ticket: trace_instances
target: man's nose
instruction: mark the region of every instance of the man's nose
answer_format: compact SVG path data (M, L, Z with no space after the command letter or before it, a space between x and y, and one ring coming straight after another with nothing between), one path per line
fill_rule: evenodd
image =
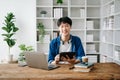
M64 27L62 28L65 30L68 28Z

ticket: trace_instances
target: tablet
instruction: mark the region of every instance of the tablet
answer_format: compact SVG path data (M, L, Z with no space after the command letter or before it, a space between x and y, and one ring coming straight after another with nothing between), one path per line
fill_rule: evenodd
M61 58L64 57L67 58L67 56L71 59L73 59L73 56L75 56L75 52L62 52L60 53L60 61L62 61L62 59ZM67 56L66 55L67 55Z

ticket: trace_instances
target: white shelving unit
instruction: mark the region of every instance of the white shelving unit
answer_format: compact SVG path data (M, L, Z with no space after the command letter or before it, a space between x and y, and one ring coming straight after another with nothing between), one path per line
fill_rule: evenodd
M83 44L84 49L87 55L88 54L90 53L95 54L99 54L100 38L100 2L102 1L98 0L63 0L63 4L60 5L55 2L58 0L37 0L36 7L36 21L37 23L42 22L44 24L46 32L46 34L49 34L50 36L50 40L52 40L56 34L55 32L59 31L57 25L57 21L59 17L59 16L68 16L69 17L72 19L73 23L71 31L71 34L75 35L80 37ZM38 45L37 50L43 52L48 52L49 43L40 43L38 40L37 45ZM40 12L43 10L47 11L47 14L43 18L40 14ZM56 15L55 9L58 9L58 14L60 15L56 17L55 13ZM91 45L94 48L90 48ZM59 10L62 9L61 11Z
M119 64L120 64L120 36L119 38L120 32L120 0L101 0L101 14L102 12L101 19L101 39L100 50L101 58L102 62L115 62Z
M85 40L86 44L86 53L89 54L99 54L99 50L100 40L100 35L99 37L100 33L100 0L86 0L86 29L85 33L86 37L86 42ZM90 60L90 62L95 62L97 58L96 56L92 55L93 56L89 56Z

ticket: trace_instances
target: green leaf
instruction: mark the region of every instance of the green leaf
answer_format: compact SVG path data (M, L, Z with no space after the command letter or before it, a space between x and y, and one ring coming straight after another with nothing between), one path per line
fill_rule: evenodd
M7 27L2 27L2 29L6 31L7 33L8 31Z
M7 38L8 39L4 39L7 43L9 46L10 47L14 46L15 44L15 39L11 39Z
M10 38L15 34L13 33L9 34L2 34L2 36L7 36L5 37Z
M57 0L57 4L60 4L58 3L62 4L63 2L63 0Z
M32 51L33 50L32 46L27 46L26 49L28 51Z
M20 50L25 51L26 51L26 47L25 44L22 44L18 46L20 49Z
M10 24L8 22L7 26L5 23L5 27L2 27L3 31L4 30L8 33L10 33L12 30L12 28Z
M43 24L42 23L38 23L37 28L39 29L39 33L41 36L40 35L40 40L42 43L45 33L45 28Z
M6 27L2 27L2 29L8 33L10 33L12 29Z
M14 16L12 12L11 12L9 13L8 13L6 17L5 17L7 21L11 22L10 21L15 18L14 17Z
M19 28L15 27L13 27L13 32L15 32L19 30Z
M24 52L25 51L30 51L34 50L32 46L27 46L24 44L22 44L18 46L20 49L21 50Z
M14 46L16 42L15 43L15 39L11 39L10 42L10 46L9 44L10 47Z
M22 52L18 55L20 56L24 56L24 52Z

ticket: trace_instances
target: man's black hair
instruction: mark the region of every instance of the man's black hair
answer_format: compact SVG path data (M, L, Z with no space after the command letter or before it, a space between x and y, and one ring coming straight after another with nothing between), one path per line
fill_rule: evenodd
M65 16L67 17L62 17L58 19L57 24L58 28L61 24L62 23L68 23L71 27L72 23L72 21L69 17Z

